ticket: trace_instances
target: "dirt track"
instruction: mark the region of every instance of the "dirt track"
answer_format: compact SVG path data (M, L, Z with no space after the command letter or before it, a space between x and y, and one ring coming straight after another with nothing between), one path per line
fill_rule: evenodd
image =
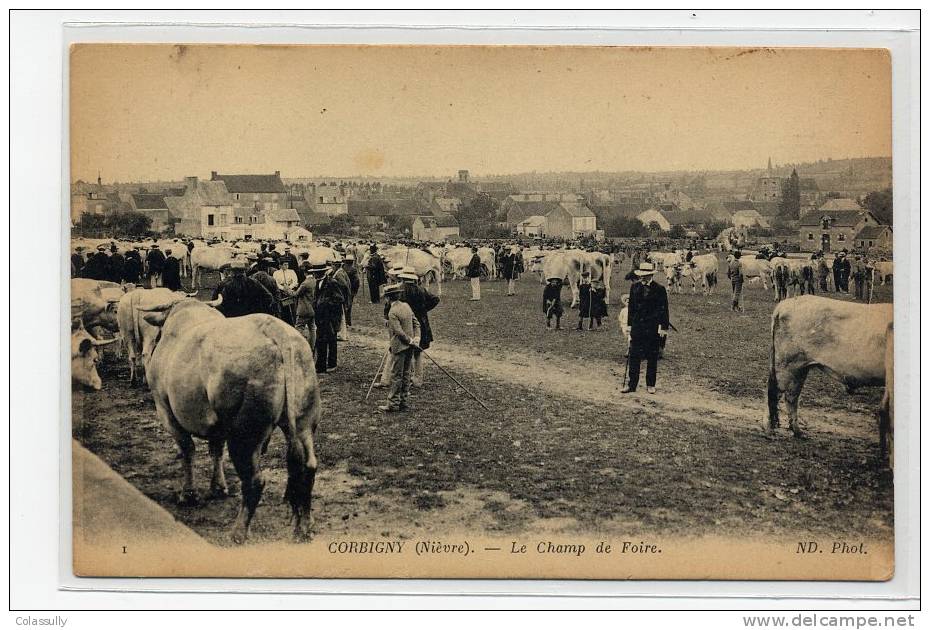
M532 531L668 535L730 534L793 537L806 533L890 536L893 525L891 474L879 467L873 390L847 397L836 384L814 378L801 407L809 438L799 441L783 430L770 439L761 433L763 367L749 361L717 364L733 385L714 389L695 373L702 351L684 352L707 340L682 336L660 366L660 394L620 397L617 392L622 375L616 331L546 333L537 321L527 321L516 336L466 325L478 315L511 324L514 313L535 313L539 287L524 279L517 300L504 298L501 283L486 283L483 303L465 303L463 283L448 284L433 319L439 340L429 353L484 399L494 412L483 412L435 368L428 369L426 386L415 393L411 414L383 416L374 409L385 393L378 389L367 403L362 398L384 348L379 306L357 301L356 320L361 324L351 343L340 345L340 370L322 378L324 412L318 438L321 467L315 492L315 531L334 535L409 537L427 531L469 530L496 533ZM100 393L75 392L74 436L140 489L210 541L227 545L227 529L238 507L238 497L209 501L198 507L179 507L173 502L181 471L172 439L157 421L148 391L127 386L128 368L111 360L102 370L105 387ZM253 541L287 540L289 512L281 500L285 478L282 436L277 432L264 462L268 485L253 527ZM694 327L694 310L719 308L726 296L672 296L673 314ZM753 300L739 325L763 332L770 303ZM196 460L196 484L205 494L210 462L201 443ZM238 488L237 476L227 463L231 488ZM582 361L562 348L588 354Z

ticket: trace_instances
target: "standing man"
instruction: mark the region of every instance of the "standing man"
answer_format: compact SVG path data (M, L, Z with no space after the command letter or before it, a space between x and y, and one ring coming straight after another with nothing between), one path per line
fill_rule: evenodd
M728 263L727 272L727 277L730 278L732 286L732 299L731 310L738 312L742 312L741 299L744 277L742 269L741 254L740 250L734 250Z
M348 275L342 267L341 260L336 260L332 262L333 270L332 278L337 284L342 294L342 304L343 311L340 318L340 326L338 335L339 341L348 341L347 320L345 310L351 305L351 284Z
M418 284L419 279L412 269L405 269L398 277L402 283L403 293L401 298L411 309L419 325L420 332L419 348L425 351L430 347L433 337L429 319L429 312L438 305L440 299ZM412 360L412 372L411 381L414 386L421 386L423 381L423 360L422 353L415 349Z
M154 242L146 258L146 262L148 270L150 284L150 288L155 288L162 285L162 274L165 262L165 256L160 249L158 244Z
M515 283L518 278L521 271L522 258L519 252L519 247L515 245L510 248L508 253L503 256L502 265L502 275L507 281L507 296L511 296L515 295Z
M380 411L389 412L405 411L407 407L406 401L410 391L413 353L420 350L418 343L420 335L419 324L410 307L400 299L403 292L403 286L396 284L386 286L384 294L390 305L387 324L390 335L389 351L393 359L391 371L391 384L387 403L378 407Z
M298 278L296 272L290 268L290 260L286 257L282 256L280 260L280 269L275 271L272 277L275 282L281 306L282 319L289 324L296 325L295 301L294 297L299 284Z
M332 278L326 266L314 266L313 273L316 283L313 309L317 333L316 340L316 372L320 374L334 371L337 366L338 344L337 334L342 320L343 296L341 289Z
M124 261L124 256L120 254L115 243L112 243L110 249L109 267L110 273L110 279L112 282L119 283L122 281Z
M856 253L852 267L852 276L854 283L856 299L867 299L867 295L864 293L864 289L866 276L866 264L861 255Z
M842 251L838 255L840 259L840 281L843 286L843 293L849 293L849 275L852 271L852 266L846 256L846 252Z
M369 249L370 253L369 259L367 265L367 277L369 288L371 303L376 304L380 302L380 288L386 281L386 276L383 262L381 257L378 253L377 245L371 244Z
M307 340L315 357L316 347L316 329L314 308L317 284L317 280L314 276L314 266L306 269L307 273L304 280L298 287L295 293L295 297L297 302L295 327L302 333Z
M83 253L84 247L82 246L77 246L71 256L71 261L72 277L74 278L81 277L81 273L85 264Z
M222 295L223 301L217 308L225 317L235 317L258 313L274 314L275 308L275 298L259 283L245 274L247 264L245 260L237 259L231 262L230 266L231 276L221 283L215 290L213 294L213 300Z
M181 280L181 261L173 255L171 249L165 251L166 257L162 273L162 278L163 286L174 291L179 291L182 289Z
M663 286L653 281L655 269L652 263L641 263L635 274L639 280L631 286L628 310L628 324L630 328L631 342L629 354L629 383L621 389L621 393L629 393L635 391L638 385L641 363L644 358L647 362L646 381L648 394L656 393L657 364L661 338L666 336L670 326L667 293Z
M466 276L470 279L472 295L469 301L480 301L481 297L480 290L481 261L479 256L477 247L472 246L472 257L467 267Z
M822 252L817 255L817 268L820 290L825 293L828 292L828 286L827 281L830 274L830 268L827 264Z
M350 290L349 299L345 308L346 325L350 328L352 327L352 307L356 296L360 288L360 278L358 270L354 264L355 258L351 253L346 255L343 261L343 270L346 274L349 280L350 286Z

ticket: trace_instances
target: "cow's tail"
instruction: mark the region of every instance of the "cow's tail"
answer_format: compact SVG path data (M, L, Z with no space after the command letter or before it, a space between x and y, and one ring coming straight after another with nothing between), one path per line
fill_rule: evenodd
M287 455L288 479L285 491L285 498L290 505L297 522L296 528L300 528L302 519L309 521L309 509L313 484L318 463L315 453L313 435L319 418L321 406L318 387L312 372L303 370L296 359L297 350L293 344L279 345L284 363L284 380L285 408L282 413L282 421L287 423L288 446Z
M778 384L776 369L776 354L775 339L777 332L779 321L778 307L772 315L771 334L770 362L767 386L767 401L768 407L766 416L763 424L765 429L770 431L779 425L779 408L780 392Z

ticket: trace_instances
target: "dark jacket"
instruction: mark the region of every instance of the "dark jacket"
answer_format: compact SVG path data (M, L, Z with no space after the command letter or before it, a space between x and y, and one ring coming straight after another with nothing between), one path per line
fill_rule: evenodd
M180 260L170 255L166 260L163 269L162 282L164 287L176 291L181 290L182 286L180 276Z
M658 330L660 326L667 331L670 325L668 299L665 287L653 281L646 286L640 282L634 283L630 290L630 297L628 307L628 324L631 328L631 336L635 342L638 339L647 343L658 343Z
M335 339L341 323L343 304L343 289L329 276L324 276L317 284L314 305L314 316L317 329L317 340L328 340Z
M420 347L425 350L429 348L431 342L434 338L432 333L428 315L429 311L436 307L440 301L440 298L432 294L424 288L415 284L404 282L404 292L402 300L410 306L414 314L420 325Z
M216 299L219 295L223 295L223 302L216 308L227 317L235 317L258 313L262 313L274 315L276 310L275 298L258 282L252 278L233 275L221 283L215 290L212 299Z
M545 286L543 294L543 312L548 316L553 316L560 317L563 313L563 309L561 301L561 291L562 287L561 283L555 284L550 283Z
M159 249L153 249L149 251L146 259L149 274L158 274L162 273L166 259L164 253Z
M127 255L123 265L122 277L125 282L135 284L139 283L143 274L143 268L141 258L136 256Z
M481 266L482 264L480 258L476 252L472 257L467 267L466 276L469 278L477 278L481 276Z
M367 265L367 274L368 280L370 285L378 286L385 283L387 278L382 259L379 254L373 253L369 258Z

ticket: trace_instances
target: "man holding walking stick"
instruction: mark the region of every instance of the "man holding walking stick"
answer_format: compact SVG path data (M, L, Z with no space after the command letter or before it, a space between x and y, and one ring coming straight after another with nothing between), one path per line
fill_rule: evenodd
M420 326L409 305L399 299L404 291L402 284L394 284L385 287L384 294L390 305L387 325L391 335L389 348L393 361L391 369L391 383L387 403L377 408L384 412L395 412L406 411L411 382L413 358L414 352L419 352Z

